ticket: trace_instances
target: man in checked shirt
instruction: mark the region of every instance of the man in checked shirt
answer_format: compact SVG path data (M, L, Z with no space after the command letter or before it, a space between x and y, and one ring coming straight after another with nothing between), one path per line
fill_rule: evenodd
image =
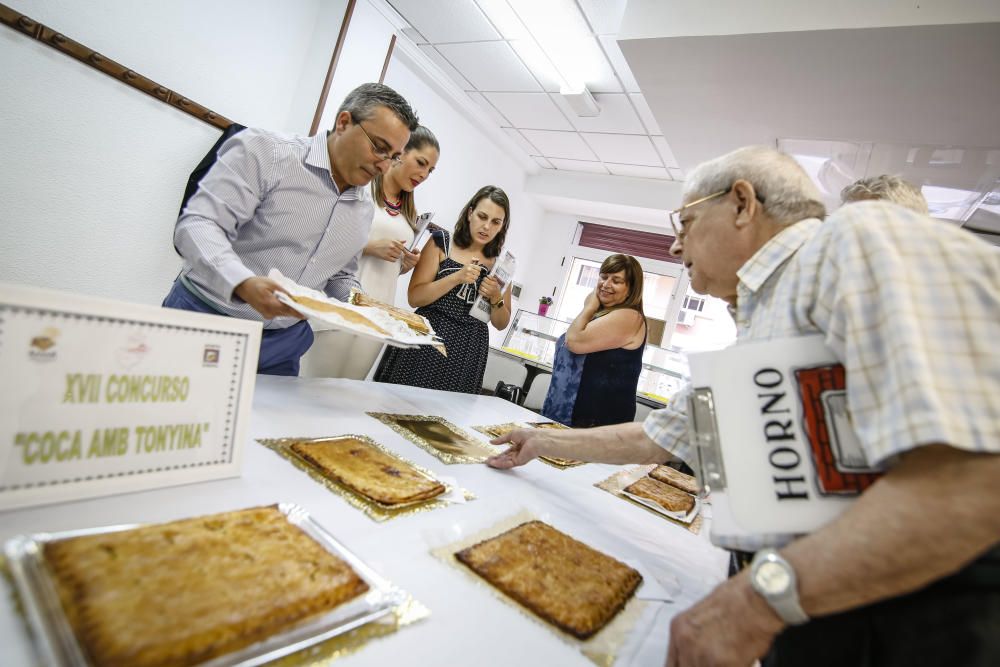
M232 125L191 177L175 228L174 244L185 263L163 306L261 321L264 326L257 373L298 376L300 358L313 342L312 330L299 314L277 299L274 292L285 291L266 275L273 267L297 283L346 301L352 287L361 288L356 276L360 256L368 238L374 209L365 187L379 172L385 172L399 157L419 119L405 99L388 86L369 82L350 92L337 112L333 129L307 138Z
M885 471L836 521L785 544L739 544L766 556L779 576L764 584L745 569L673 620L666 665L748 665L760 657L765 665L999 665L1000 656L1000 352L1000 251L961 229L892 204L875 201L847 204L825 220L818 192L794 159L768 148L750 146L698 166L686 180L682 207L676 213L673 253L682 258L695 291L728 300L736 319L739 342L820 333L846 370L849 409L868 463ZM540 455L614 463L663 463L673 455L692 463L693 451L687 435L686 394L683 390L667 408L651 413L646 422L584 430L517 430L493 442L513 445L488 463L500 469L521 465ZM766 586L785 587L776 598Z

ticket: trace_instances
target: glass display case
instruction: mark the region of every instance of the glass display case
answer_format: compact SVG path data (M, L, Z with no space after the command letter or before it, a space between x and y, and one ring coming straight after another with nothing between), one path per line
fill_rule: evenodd
M689 368L686 356L677 350L646 344L643 356L643 370L640 376L636 394L658 404L666 404L671 396L689 379Z
M519 308L516 313L513 322L509 327L501 349L505 352L545 366L551 367L553 361L557 339L568 329L570 323L546 316L539 315Z
M508 329L501 351L524 360L527 366L551 370L557 340L568 328L571 323L520 309L516 313L512 324ZM647 344L643 354L643 367L637 390L637 399L654 407L658 407L666 402L690 376L686 357L679 351Z

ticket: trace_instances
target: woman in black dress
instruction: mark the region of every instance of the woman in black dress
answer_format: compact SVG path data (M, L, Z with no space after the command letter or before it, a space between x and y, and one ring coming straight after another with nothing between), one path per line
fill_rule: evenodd
M642 367L642 360L646 339L646 323L643 310L643 271L637 260L629 255L616 254L608 257L601 266L597 286L586 298L584 308L557 343L549 389L542 411L544 416L577 429L628 422L635 417L635 395Z
M501 253L510 222L508 197L501 188L487 186L480 189L463 209L456 224L453 236L444 230L434 232L422 251L408 288L408 302L417 308L416 312L429 320L437 335L444 340L447 356L428 346L412 349L388 348L374 377L375 381L468 393L479 393L488 357L489 337L487 324L471 316L469 312L478 294L482 294L492 306L490 324L499 329L505 328L510 321L510 284L502 294L498 280L487 275Z

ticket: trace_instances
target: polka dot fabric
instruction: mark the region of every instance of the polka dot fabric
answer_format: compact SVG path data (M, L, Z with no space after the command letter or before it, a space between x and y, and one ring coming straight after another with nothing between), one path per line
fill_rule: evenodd
M431 304L419 308L415 311L429 320L437 335L443 339L447 352L447 357L431 347L412 349L387 348L374 377L375 381L450 391L479 394L489 352L488 325L468 315L472 304L478 293L478 288L485 276L485 271L475 285L459 285ZM435 279L440 279L462 268L462 264L447 256L440 264ZM449 255L450 236L447 231L436 231L431 235L437 246Z

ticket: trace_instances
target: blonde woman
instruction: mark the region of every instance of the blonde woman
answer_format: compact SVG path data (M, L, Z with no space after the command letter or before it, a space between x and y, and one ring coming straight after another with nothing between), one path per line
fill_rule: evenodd
M434 171L440 155L439 143L433 133L424 126L418 126L412 133L399 161L373 180L371 190L375 211L368 242L363 251L358 273L358 278L366 294L385 303L393 304L398 277L408 272L415 266L420 256L419 250L410 253L407 249L414 239L414 230L417 214L413 191ZM335 331L318 331L313 349L302 359L303 375L315 377L342 377L362 380L366 378L382 347L378 342Z

